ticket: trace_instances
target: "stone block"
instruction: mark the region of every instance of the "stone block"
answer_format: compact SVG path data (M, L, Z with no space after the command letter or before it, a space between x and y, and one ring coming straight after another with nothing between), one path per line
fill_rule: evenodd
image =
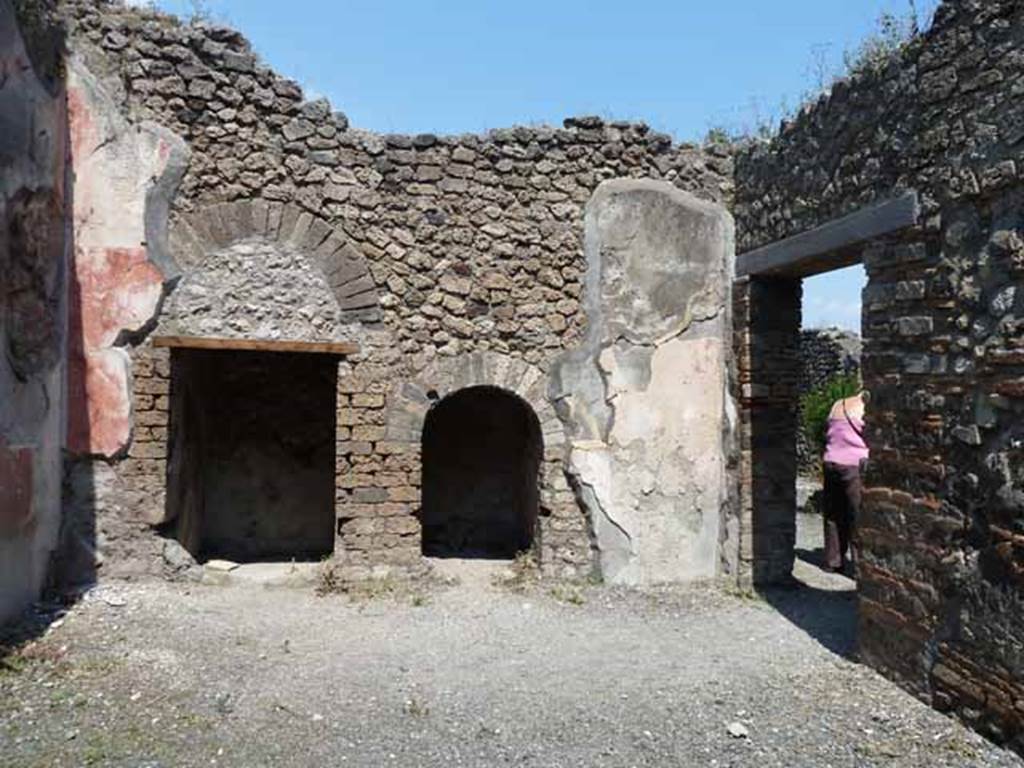
M932 318L919 316L913 317L900 317L895 320L897 331L901 336L917 336L932 333L934 329L934 322Z
M384 395L380 394L358 392L353 394L352 401L353 408L371 408L375 409L383 407L385 402Z
M418 535L421 530L420 523L416 518L408 516L401 516L399 517L389 517L384 520L384 531L389 534L394 534L403 536L408 535Z
M357 441L362 441L375 442L384 439L386 429L382 426L370 425L361 425L353 428L352 433L353 439Z
M398 486L387 488L387 497L388 501L397 502L418 502L420 499L420 489L412 486Z
M374 504L389 500L389 495L387 490L383 488L369 487L367 488L354 488L350 497L353 502L359 504L363 503Z
M337 453L342 456L355 455L367 455L371 453L373 449L372 444L365 442L359 442L351 441L338 443L337 448Z
M418 449L418 444L411 442L398 442L389 440L376 443L376 451L382 455L403 455L415 453Z
M346 311L353 310L366 310L377 306L379 302L379 298L375 289L370 290L352 295L343 295L338 300L338 304L341 309ZM346 290L343 287L341 291Z

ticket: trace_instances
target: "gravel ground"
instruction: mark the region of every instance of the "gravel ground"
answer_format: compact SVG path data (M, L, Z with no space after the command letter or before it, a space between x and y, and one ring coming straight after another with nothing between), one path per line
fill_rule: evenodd
M1024 767L1024 761L990 744L849 659L854 625L852 583L801 562L796 572L807 586L756 598L705 586L639 592L592 586L495 587L480 578L423 592L317 597L308 590L111 583L100 586L0 667L0 766L496 766L749 766ZM800 544L813 548L813 531Z

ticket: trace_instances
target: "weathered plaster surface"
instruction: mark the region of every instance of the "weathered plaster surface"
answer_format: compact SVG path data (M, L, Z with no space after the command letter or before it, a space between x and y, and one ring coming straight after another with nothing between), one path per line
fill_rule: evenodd
M75 177L74 216L75 240L72 297L69 383L70 415L68 445L72 453L111 456L125 451L131 436L130 362L122 346L124 335L140 331L156 316L163 294L165 280L175 274L174 266L158 248L153 253L148 240L161 240L159 222L147 221L147 211L154 206L167 209L161 197L171 194L184 168L187 151L183 142L165 129L153 124L132 125L122 116L115 102L79 60L71 59L68 69L68 97L72 160Z
M66 236L64 192L65 118L62 93L47 91L31 67L9 0L0 0L0 622L10 617L37 596L43 584L60 523L61 445L63 434L63 364L65 317Z
M726 470L731 450L733 423L729 396L728 309L733 247L733 225L727 211L657 181L615 180L601 185L587 207L586 226L588 337L582 349L567 356L556 371L552 393L573 435L569 467L580 498L589 512L602 575L609 582L635 584L688 580L716 575L723 555L719 546L731 496Z

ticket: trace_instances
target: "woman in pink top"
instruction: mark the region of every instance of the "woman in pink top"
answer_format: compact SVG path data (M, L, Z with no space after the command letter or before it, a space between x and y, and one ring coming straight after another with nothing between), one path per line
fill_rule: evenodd
M850 558L854 553L852 542L856 521L859 514L862 488L861 465L868 458L869 452L864 436L865 392L856 395L836 402L830 412L827 427L826 449L824 455L824 498L825 564L828 569L839 572L845 571Z

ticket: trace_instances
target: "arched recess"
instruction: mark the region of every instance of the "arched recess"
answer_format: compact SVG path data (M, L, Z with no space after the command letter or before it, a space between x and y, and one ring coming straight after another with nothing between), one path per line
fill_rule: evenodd
M311 264L322 272L339 305L344 322L378 323L381 319L378 290L363 255L343 231L296 205L269 202L262 200L244 200L209 206L172 222L169 238L170 249L179 269L184 272L194 269L204 261L209 254L245 240L260 239L304 254Z
M428 417L432 410L441 407L448 398L462 391L483 387L523 402L523 407L532 412L539 435L537 450L539 461L537 510L542 518L537 529L543 534L547 515L569 514L565 497L568 492L564 473L568 443L563 425L547 396L548 377L541 369L520 359L494 352L477 352L469 355L438 360L411 380L396 383L387 398L386 432L387 450L407 456L418 456L423 470L421 448ZM534 549L544 552L540 542L535 539L532 543ZM416 512L422 517L424 510L422 504ZM420 501L426 501L421 494Z
M470 387L493 387L515 394L528 404L539 420L546 458L564 458L567 441L563 425L547 396L548 377L541 369L518 358L495 352L477 352L469 355L438 360L414 378L397 384L389 394L386 437L389 442L419 445L428 410L451 393Z
M427 556L496 559L510 559L534 546L540 510L540 472L544 455L540 424L532 408L519 396L497 387L477 386L458 390L440 401L427 413L422 438L422 553Z

